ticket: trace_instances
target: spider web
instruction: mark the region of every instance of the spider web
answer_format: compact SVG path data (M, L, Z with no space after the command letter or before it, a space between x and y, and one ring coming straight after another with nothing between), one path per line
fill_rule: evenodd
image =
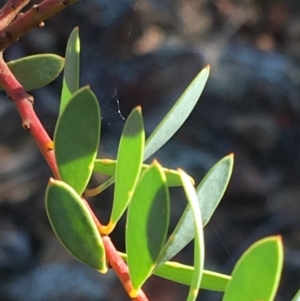
M124 65L124 58L119 64L116 81L114 86L114 90L112 95L109 93L102 94L102 96L106 96L110 99L104 104L104 109L105 107L107 113L103 116L101 118L104 122L105 125L112 125L117 123L114 121L115 122L105 121L112 117L117 116L118 116L119 119L121 124L124 124L126 119L121 111L120 100L118 96L118 87ZM130 21L129 29L127 35L126 40L123 51L126 54L128 50L128 47L135 19L138 6L139 0L136 0L135 3L132 17Z

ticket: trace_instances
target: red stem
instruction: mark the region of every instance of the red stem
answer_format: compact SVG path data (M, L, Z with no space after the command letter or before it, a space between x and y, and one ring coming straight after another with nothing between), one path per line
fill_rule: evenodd
M55 178L59 178L59 176L53 150L49 147L52 141L42 125L35 112L33 108L34 98L26 92L23 87L17 80L8 67L6 63L3 58L3 54L1 52L0 57L0 83L7 93L9 97L15 104L21 116L24 129L29 130L39 147L53 173Z
M21 14L6 27L0 31L0 51L5 49L15 41L35 27L43 26L43 21L54 15L63 9L80 0L43 0L39 5L34 5L27 11L23 14Z
M0 11L0 30L4 29L7 25L8 26L11 22L17 15L31 0L8 0L7 2Z

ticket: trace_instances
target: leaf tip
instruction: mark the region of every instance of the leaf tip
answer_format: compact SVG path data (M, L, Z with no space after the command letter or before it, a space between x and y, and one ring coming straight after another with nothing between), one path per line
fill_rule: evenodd
M209 72L211 67L210 67L209 63L208 65L206 65L204 69L205 69Z
M97 270L102 274L106 274L108 271L107 265L105 264L106 265L102 265L104 266L100 269Z
M276 235L275 234L274 239L278 244L282 244L282 236L280 235Z
M233 159L235 155L234 153L231 153L227 156Z

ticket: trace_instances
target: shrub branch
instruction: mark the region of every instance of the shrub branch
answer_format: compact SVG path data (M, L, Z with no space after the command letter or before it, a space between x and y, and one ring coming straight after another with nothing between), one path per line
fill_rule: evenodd
M22 124L24 129L29 130L40 149L52 171L55 177L59 178L57 167L53 151L50 146L52 141L42 125L33 108L34 98L29 94L25 90L15 77L7 65L3 58L3 52L0 55L0 83L5 90L9 98L13 101L17 108L22 119Z
M52 141L35 112L33 107L34 99L24 88L16 78L9 68L3 58L3 50L26 33L31 29L64 8L78 1L79 0L45 0L38 5L32 6L28 11L23 14L18 14L23 7L31 1L29 0L9 0L0 11L0 83L6 92L8 96L15 104L22 119L22 125L24 129L29 131L33 137L52 171L56 179L60 179L58 170L54 154ZM108 236L103 236L103 241L108 261L110 265L115 271L129 296L131 295L132 289L132 284L130 280L128 267L121 257ZM85 202L87 207L91 213L100 233L102 225L94 214L86 200ZM132 300L139 301L148 301L148 299L141 289L139 295Z
M34 100L32 96L26 92L22 85L17 80L5 62L1 52L0 59L0 84L2 85L10 99L13 101L17 108L22 119L22 126L31 133L53 173L55 178L60 179L59 175L53 149L51 139L41 123L34 110L33 107ZM108 236L103 236L103 241L109 264L115 271L129 296L132 290L132 285L129 276L128 267L118 253ZM88 203L85 201L87 207L91 213L99 231L101 234L101 229L102 225L94 214ZM135 301L149 301L142 290L141 290Z
M17 15L31 0L9 0L3 7L0 11L0 30L4 29L7 25L8 26Z
M42 26L44 21L57 13L68 6L78 1L79 0L45 0L38 5L34 5L23 14L19 14L13 21L0 31L0 51L2 51L12 44L15 41L28 32L33 28Z

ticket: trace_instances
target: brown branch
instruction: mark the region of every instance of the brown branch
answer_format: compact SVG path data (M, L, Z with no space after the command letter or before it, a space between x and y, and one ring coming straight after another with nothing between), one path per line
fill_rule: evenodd
M12 21L17 15L31 0L8 0L1 10L0 11L0 30L2 30L12 22Z
M0 31L0 51L3 51L5 49L15 41L28 32L33 28L41 26L42 22L54 15L66 7L78 1L79 0L45 0L37 5L33 5L30 9L23 14L20 15L5 28Z

